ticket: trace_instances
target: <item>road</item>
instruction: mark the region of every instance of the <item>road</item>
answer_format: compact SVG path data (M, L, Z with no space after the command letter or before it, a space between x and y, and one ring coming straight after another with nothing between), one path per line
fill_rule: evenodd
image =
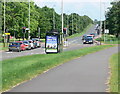
M62 65L52 69L45 73L35 78L16 87L9 91L10 92L105 92L108 87L107 86L105 83L107 82L107 78L109 77L108 71L109 73L109 59L111 55L118 52L118 47L113 47L108 49L107 49L94 53L84 56L80 58L75 59L66 63Z
M10 51L0 52L1 54L2 52L2 57L0 57L0 61L7 59L13 58L17 57L30 55L37 54L45 54L45 47L44 49L45 45L44 43L43 43L41 48L34 49L32 50L28 50L20 52L8 52ZM82 42L81 38L83 37L76 37L74 38L68 39L69 46L68 47L64 47L63 50L64 51L68 51L76 49L81 49L79 48L94 46L92 45L88 45L90 44L83 45ZM94 29L95 27L95 25L94 25L85 33L87 34L89 34L96 31Z

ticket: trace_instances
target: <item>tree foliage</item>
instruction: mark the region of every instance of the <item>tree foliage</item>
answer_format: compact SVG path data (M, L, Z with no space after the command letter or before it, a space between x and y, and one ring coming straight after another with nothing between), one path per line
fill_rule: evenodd
M117 38L120 34L120 1L116 1L118 2L114 2L110 3L112 4L112 7L108 9L110 10L107 12L106 18L108 19L106 19L107 23L107 27L109 30L111 35L112 34L116 35Z
M46 6L42 8L38 7L34 2L31 2L30 5L30 33L31 37L38 37L39 35L38 30L40 27L41 34L41 38L44 38L47 31L51 31L53 28L53 12L54 14L55 24L55 28L58 29L59 32L62 32L61 27L62 27L61 22L61 15L55 12L56 11L52 8L49 8ZM28 21L29 21L29 3L27 2L6 2L6 14L5 19L6 17L5 25L6 23L5 28L10 32L13 37L15 31L16 34L16 38L21 37L23 36L22 27L29 27ZM89 17L85 15L86 16L81 16L75 13L69 14L71 15L64 14L64 27L67 27L68 29L68 34L71 35L75 33L79 33L83 31L83 29L89 25L90 23L94 23L93 22ZM2 26L2 32L4 29L4 23ZM4 20L3 14L2 17L2 24ZM4 9L4 3L2 6L2 9ZM26 32L26 37L28 33L29 32Z

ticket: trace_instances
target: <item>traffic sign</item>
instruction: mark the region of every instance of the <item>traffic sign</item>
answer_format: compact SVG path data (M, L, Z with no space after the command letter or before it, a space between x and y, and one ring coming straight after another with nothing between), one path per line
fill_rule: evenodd
M105 33L108 34L109 32L109 30L107 29L105 29Z
M5 35L10 35L10 33L5 33Z

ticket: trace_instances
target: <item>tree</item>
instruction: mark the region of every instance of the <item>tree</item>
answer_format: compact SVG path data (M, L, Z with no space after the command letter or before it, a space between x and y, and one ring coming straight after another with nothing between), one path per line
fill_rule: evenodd
M34 4L34 2L31 2L30 5L30 33L31 37L38 37L39 35L38 28L40 28L41 34L41 38L45 38L45 36L46 32L51 31L53 28L53 12L55 16L55 25L56 29L60 32L62 32L62 26L61 15L55 12L55 10L46 6L42 8L41 8ZM23 35L22 28L23 27L24 27L28 28L29 26L28 21L29 15L29 3L27 2L6 2L6 28L9 29L10 32L13 37L15 31L16 33L16 37L21 37L21 39ZM69 30L68 34L71 35L75 33L79 33L83 31L84 28L91 23L92 23L92 20L87 16L81 16L75 13L68 15L64 13L64 27L68 27L69 29ZM28 38L28 32L26 32L26 38ZM2 23L4 19L2 14ZM2 5L2 9L4 9L4 5ZM2 26L2 31L3 29L3 24ZM72 21L73 23L73 28L72 25ZM73 19L72 17L73 15Z
M120 1L116 1L118 2L114 2L110 3L112 4L112 7L108 9L110 10L107 12L106 18L107 26L106 26L108 30L109 28L110 34L116 35L116 37L120 36Z

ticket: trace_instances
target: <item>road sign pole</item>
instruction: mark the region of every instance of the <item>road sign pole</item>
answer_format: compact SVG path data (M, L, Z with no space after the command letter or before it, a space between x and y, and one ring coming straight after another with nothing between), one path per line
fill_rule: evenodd
M15 30L14 32L14 43L15 41Z

